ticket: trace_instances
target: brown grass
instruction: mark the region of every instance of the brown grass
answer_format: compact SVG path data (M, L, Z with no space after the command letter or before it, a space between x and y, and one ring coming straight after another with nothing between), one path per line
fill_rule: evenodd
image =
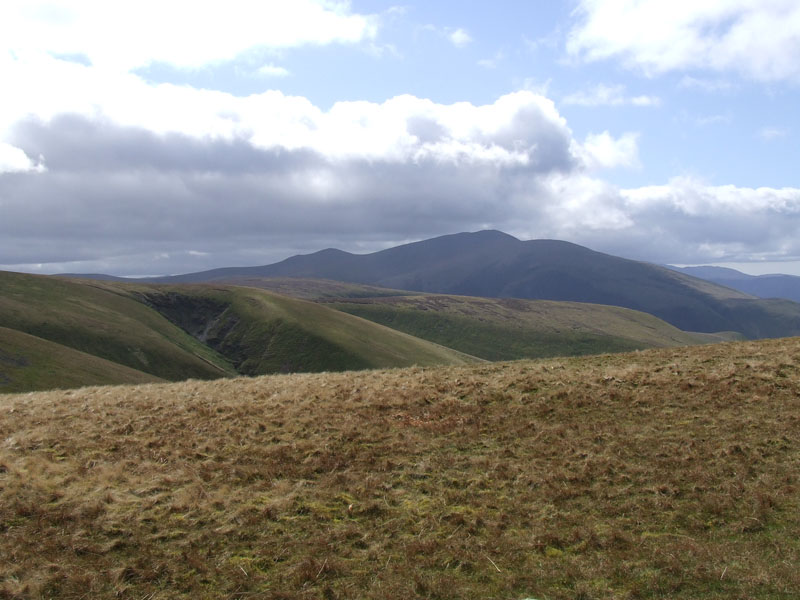
M800 339L652 351L624 355L460 367L286 376L12 395L0 398L0 598L323 598L521 598L554 599L629 598L796 598L800 592Z

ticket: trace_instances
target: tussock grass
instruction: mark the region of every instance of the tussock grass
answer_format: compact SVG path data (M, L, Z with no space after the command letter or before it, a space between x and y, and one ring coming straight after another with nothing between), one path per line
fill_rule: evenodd
M800 590L800 339L786 339L569 359L331 374L310 374L9 395L0 400L0 598L548 598L796 598Z

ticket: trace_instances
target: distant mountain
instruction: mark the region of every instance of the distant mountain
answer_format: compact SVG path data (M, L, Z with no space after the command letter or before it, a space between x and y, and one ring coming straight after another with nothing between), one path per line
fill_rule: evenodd
M497 230L443 236L359 256L332 248L311 254L295 256L275 264L257 267L227 268L151 280L157 282L181 283L218 282L233 279L261 277L318 278L414 291L475 296L574 301L619 306L650 313L685 331L709 332L736 331L750 338L777 337L800 334L800 304L782 300L767 300L663 267L604 254L567 242L552 240L521 241Z
M720 267L706 266L698 267L669 267L674 270L721 285L736 289L760 298L781 298L800 302L800 277L782 274L774 274L755 276L749 275L733 269Z

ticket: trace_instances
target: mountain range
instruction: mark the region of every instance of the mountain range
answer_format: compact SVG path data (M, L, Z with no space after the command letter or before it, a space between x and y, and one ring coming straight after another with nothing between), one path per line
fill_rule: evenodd
M728 340L800 335L800 304L786 299L766 299L662 266L620 258L557 240L522 241L496 230L444 236L363 255L328 249L259 267L228 268L146 280L128 280L112 276L52 277L0 272L0 392L79 385L213 378L283 372L335 371L387 367L464 364L476 361L568 356L709 343Z
M664 267L605 254L571 243L555 240L522 241L499 231L487 231L453 234L395 247L369 254L354 254L331 248L310 254L294 256L277 263L263 266L226 268L175 276L147 279L154 283L216 283L282 277L324 279L421 292L486 297L569 301L619 306L649 313L685 331L708 332L735 331L749 338L779 337L800 334L800 304L788 300L759 298L752 294Z

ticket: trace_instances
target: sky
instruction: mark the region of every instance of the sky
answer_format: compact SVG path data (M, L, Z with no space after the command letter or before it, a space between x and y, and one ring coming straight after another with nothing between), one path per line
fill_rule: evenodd
M721 264L754 274L776 272L800 275L800 7L798 0L674 0L380 1L247 0L209 1L2 0L0 10L0 269L39 273L104 273L127 276L177 274L225 266L261 265L330 247L361 253L454 232L499 229L522 239L562 239L617 256L665 264Z

